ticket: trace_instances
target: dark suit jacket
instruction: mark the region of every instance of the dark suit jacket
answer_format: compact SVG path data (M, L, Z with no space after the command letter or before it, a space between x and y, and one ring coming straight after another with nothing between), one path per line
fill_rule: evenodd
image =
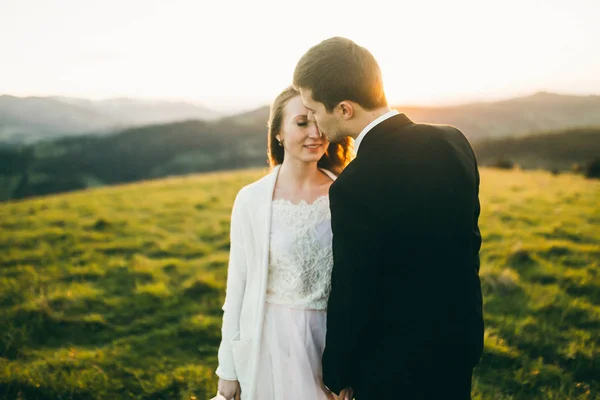
M356 157L330 188L334 262L331 294L329 298L326 345L323 357L324 384L337 393L346 386L353 386L358 399L378 386L393 383L396 398L428 398L417 395L421 384L436 385L436 376L459 370L469 374L480 358L483 345L482 297L478 273L481 238L478 226L480 207L478 198L479 176L476 158L467 139L455 127L413 123L405 114L399 114L375 126L363 139Z

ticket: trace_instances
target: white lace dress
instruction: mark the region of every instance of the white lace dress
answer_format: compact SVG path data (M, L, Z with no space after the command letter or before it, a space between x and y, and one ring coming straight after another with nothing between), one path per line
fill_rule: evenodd
M325 400L326 396L321 389L321 358L325 345L327 300L331 289L332 251L331 217L328 197L324 196L309 204L305 202L294 204L286 200L273 200L269 272L264 325L259 364L256 398L262 400Z

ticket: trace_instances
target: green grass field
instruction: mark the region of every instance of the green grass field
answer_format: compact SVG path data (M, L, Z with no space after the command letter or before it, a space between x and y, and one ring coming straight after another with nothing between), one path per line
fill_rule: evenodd
M174 178L91 190L0 205L0 399L206 399L216 390L215 370L228 258L229 215L234 197L240 187L258 178L265 171L255 170ZM600 182L572 175L482 169L481 198L483 209L480 222L483 238L481 277L485 298L486 338L484 355L474 374L474 399L600 399Z

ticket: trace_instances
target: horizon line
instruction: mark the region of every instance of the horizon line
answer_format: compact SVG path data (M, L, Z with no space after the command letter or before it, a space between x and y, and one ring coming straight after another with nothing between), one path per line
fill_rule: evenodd
M158 102L175 104L180 103L206 108L208 111L221 112L228 110L236 110L236 112L248 112L270 106L269 102L246 100L247 103L253 102L256 105L242 105L239 102L237 106L227 107L223 105L214 107L209 101L195 100L183 98L163 97L141 97L125 96L103 97L84 97L56 94L49 94L43 95L37 94L23 95L19 95L8 93L0 93L0 97L12 97L22 99L32 98L47 99L55 99L60 101L60 98L89 101L94 102L102 102L120 100L129 100L143 102ZM505 101L522 98L532 97L538 95L553 95L569 97L599 97L600 93L583 93L575 92L553 91L541 89L536 91L518 92L510 96L502 95L485 97L479 96L464 96L464 100L452 99L426 102L418 101L410 103L408 102L388 101L389 107L428 108L453 107L464 106L479 103L492 103ZM219 98L221 102L225 102L227 98Z

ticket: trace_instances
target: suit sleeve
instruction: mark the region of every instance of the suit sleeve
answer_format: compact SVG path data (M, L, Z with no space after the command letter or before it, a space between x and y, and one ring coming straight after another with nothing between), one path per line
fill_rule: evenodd
M356 369L360 360L361 344L372 327L373 310L379 309L378 293L379 289L378 234L373 228L376 224L371 220L362 203L358 198L338 188L330 192L330 198L332 213L334 264L332 275L332 287L328 304L328 312L326 346L323 357L323 379L326 386L336 393L340 392L343 388L354 385Z
M239 323L246 282L246 263L243 236L242 233L244 218L241 191L235 200L232 212L230 234L230 253L225 301L223 307L222 340L218 352L218 367L215 373L221 378L227 380L237 380L237 376L234 365L231 346L231 342L239 332Z

